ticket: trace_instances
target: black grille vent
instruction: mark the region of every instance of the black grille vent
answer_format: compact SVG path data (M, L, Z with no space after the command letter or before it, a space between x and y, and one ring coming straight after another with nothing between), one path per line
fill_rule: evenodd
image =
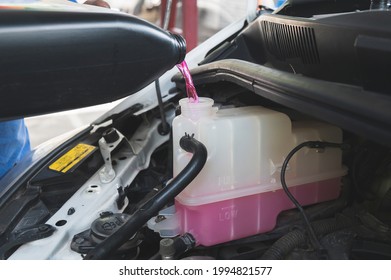
M300 58L304 64L318 64L320 61L313 28L277 23L266 21L261 21L261 27L266 46L269 52L279 59L284 60L291 58Z

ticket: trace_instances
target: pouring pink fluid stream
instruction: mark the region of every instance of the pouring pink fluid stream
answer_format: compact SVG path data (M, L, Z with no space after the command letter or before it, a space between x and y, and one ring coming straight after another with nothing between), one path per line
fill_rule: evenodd
M183 63L177 64L177 66L179 70L182 74L185 80L186 86L186 90L188 98L190 103L198 103L199 101L198 95L195 88L190 72L190 71L186 62L186 61L181 62Z

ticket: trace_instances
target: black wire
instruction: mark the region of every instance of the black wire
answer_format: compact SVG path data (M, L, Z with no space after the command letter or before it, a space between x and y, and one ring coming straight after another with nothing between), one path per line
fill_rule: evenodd
M304 147L319 149L323 149L327 147L339 148L343 148L343 144L319 141L308 141L300 144L290 151L284 161L281 170L281 176L280 176L282 188L290 200L291 200L302 215L304 221L308 229L310 240L315 249L320 251L324 251L320 243L310 222L303 208L299 202L295 198L289 190L285 179L285 175L289 160L293 157L294 154Z
M166 115L165 115L163 102L161 92L159 79L158 79L156 80L155 81L155 86L157 97L159 108L161 120L161 130L160 132L164 135L168 134L170 130L169 124L168 123L166 119Z

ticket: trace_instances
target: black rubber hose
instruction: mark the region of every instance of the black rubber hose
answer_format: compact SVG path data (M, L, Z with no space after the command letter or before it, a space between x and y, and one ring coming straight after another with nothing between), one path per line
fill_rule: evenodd
M193 156L190 161L180 173L164 188L144 204L133 214L129 220L114 233L93 249L86 255L84 259L105 259L127 241L151 218L157 215L158 213L165 205L176 197L199 173L202 169L207 159L207 151L205 146L191 136L186 135L180 139L180 144L181 148L188 152L193 153Z
M304 230L297 229L290 232L279 239L263 254L262 259L265 260L281 260L285 259L288 254L294 249L305 243L307 237ZM327 219L311 223L315 233L318 236L325 235L337 230L339 227L335 219Z

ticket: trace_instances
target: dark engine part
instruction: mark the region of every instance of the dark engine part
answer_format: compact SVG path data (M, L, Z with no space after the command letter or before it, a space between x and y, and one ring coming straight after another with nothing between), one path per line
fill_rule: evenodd
M180 147L190 153L193 153L193 157L185 168L163 189L139 208L135 212L126 223L119 228L116 232L99 244L86 255L85 259L102 259L106 257L117 249L126 241L136 233L147 221L158 213L167 203L171 201L196 177L203 167L207 158L207 151L205 146L200 142L188 135L186 135L180 139Z
M3 260L7 258L7 253L14 248L23 244L33 241L45 238L50 236L55 232L55 227L47 224L40 224L42 225L37 225L29 227L24 228L13 232L8 238L8 242L1 247L0 248L0 259Z
M130 219L130 215L122 213L103 212L100 217L93 222L90 229L77 234L73 237L71 245L71 249L81 254L86 254L114 233L124 224ZM142 234L136 233L118 249L118 254L126 253L127 258L133 258L137 257L139 250L138 246L142 243Z
M188 233L185 234L174 239L165 238L160 241L160 247L159 254L161 258L161 259L165 260L176 259L181 256L181 255L194 248L196 244L196 241L192 235Z
M307 237L304 231L298 229L292 231L281 238L272 245L265 253L262 257L262 259L268 259L279 260L283 259L294 249L298 247L306 241ZM329 220L320 221L312 223L312 226L316 235L322 235L333 232L338 229L337 223L334 218Z

